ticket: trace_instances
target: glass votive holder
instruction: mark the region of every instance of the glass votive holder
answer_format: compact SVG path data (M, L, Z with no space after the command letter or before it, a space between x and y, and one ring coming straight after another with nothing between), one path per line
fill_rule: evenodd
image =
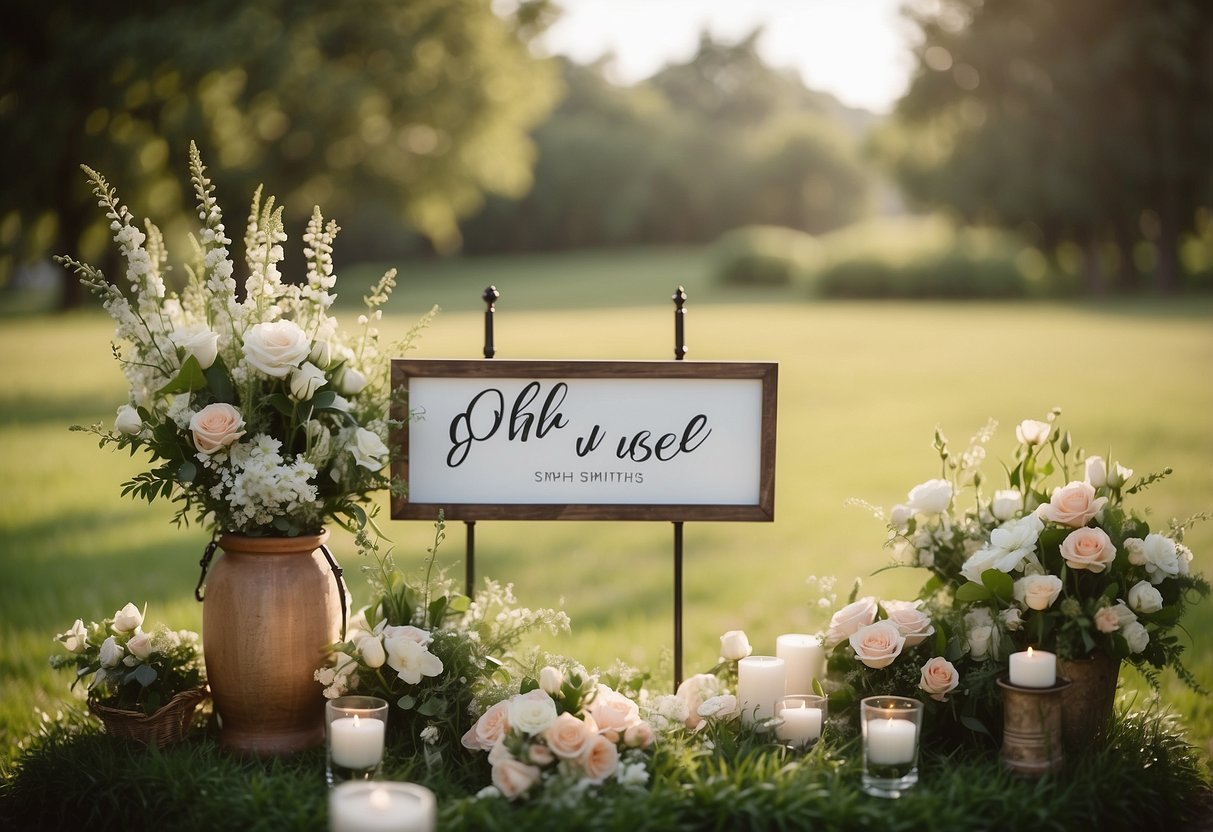
M775 730L776 737L792 750L801 751L809 749L820 739L828 713L828 700L824 696L809 694L784 696L776 705L776 716L779 721Z
M436 800L434 794L424 787L412 783L385 781L362 782L352 781L339 784L329 792L329 832L434 832L437 824Z
M924 705L917 699L895 696L876 696L861 699L861 724L863 747L863 763L862 786L866 794L887 798L897 798L918 782L918 757Z
M326 701L326 780L329 786L348 780L369 780L376 776L381 766L384 752L386 722L388 717L388 703L381 698L368 696L344 696Z

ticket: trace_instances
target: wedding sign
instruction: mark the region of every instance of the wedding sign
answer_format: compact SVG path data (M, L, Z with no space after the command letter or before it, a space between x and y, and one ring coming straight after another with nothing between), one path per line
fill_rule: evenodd
M392 472L407 484L407 494L393 501L392 518L432 519L441 507L448 519L544 519L773 520L777 364L772 363L442 360L394 360L391 384L402 400L394 416L404 423L392 442L401 451Z

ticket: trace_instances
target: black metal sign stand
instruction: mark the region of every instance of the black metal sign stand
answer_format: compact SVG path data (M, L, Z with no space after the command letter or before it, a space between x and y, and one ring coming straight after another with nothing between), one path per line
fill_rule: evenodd
M683 678L683 630L682 626L683 610L683 521L673 521L674 587L673 607L674 669L674 690L678 688ZM495 355L494 332L495 303L501 296L495 286L489 285L481 296L486 305L484 316L484 359L492 359ZM675 360L683 360L687 352L685 340L686 293L683 287L679 286L672 297L675 307L674 327L675 341L674 352ZM466 593L470 598L474 592L475 564L475 520L466 520Z

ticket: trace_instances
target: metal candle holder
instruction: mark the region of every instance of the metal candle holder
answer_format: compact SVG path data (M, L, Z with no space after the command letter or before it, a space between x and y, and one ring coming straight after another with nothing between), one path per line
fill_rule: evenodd
M1053 686L1045 688L1031 688L1011 684L1005 676L996 681L1003 691L1004 717L1004 732L1001 758L1004 765L1017 774L1032 777L1038 777L1061 768L1064 761L1062 741L1062 692L1072 684L1068 679L1060 679Z

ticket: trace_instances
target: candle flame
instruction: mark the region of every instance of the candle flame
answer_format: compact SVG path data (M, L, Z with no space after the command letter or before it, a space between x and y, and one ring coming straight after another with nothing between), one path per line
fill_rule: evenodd
M1033 649L1031 646L1027 646L1027 657L1030 661L1033 655Z
M391 804L391 799L389 794L384 788L376 788L370 792L368 799L370 806L376 810L382 811L388 809Z
M356 713L353 717L353 728L356 729L359 727L359 718Z

